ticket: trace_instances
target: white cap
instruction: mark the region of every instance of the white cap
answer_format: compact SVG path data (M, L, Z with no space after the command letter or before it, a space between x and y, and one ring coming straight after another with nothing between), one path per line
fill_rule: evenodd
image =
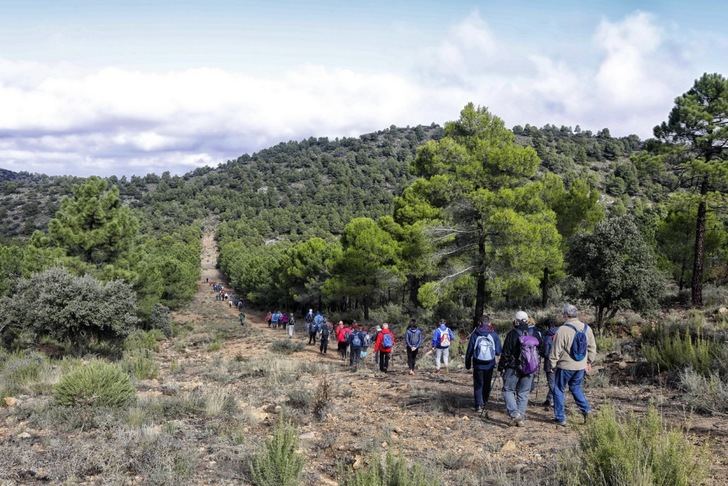
M528 319L528 315L526 312L522 311L518 311L515 315L515 320L518 321L527 321Z

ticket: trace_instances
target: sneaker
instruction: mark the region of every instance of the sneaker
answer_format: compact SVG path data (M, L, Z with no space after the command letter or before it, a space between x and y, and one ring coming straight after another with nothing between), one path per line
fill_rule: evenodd
M565 420L561 420L555 419L553 420L555 424L562 427L566 427L567 423Z
M590 412L582 412L583 422L583 423L587 423L589 419L590 415Z
M412 375L414 375L415 374L413 370L409 370L409 374Z
M475 408L475 412L478 414L482 414L484 412L484 408L481 406L479 406Z
M515 424L517 427L521 427L525 426L525 418L521 417L519 417L515 419Z

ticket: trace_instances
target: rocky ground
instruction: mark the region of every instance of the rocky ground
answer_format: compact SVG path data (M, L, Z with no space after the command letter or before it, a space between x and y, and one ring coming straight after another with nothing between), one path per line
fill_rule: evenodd
M40 482L83 484L246 484L249 459L269 434L275 421L283 414L296 425L301 438L300 449L306 458L304 484L334 484L342 468L360 467L376 455L389 450L440 471L448 484L537 484L551 472L556 459L576 444L581 418L572 405L572 424L565 429L554 426L551 413L536 405L545 398L545 379L540 379L525 428L508 427L498 381L488 408L490 419L484 420L472 411L471 375L463 369L461 357L455 357L449 373L434 374L431 356L421 358L417 375L408 375L403 348L395 351L389 374L379 374L370 355L359 372L352 372L337 356L334 342L324 357L315 346L307 346L303 330L297 328L291 352L272 350L288 339L283 330L268 329L259 313L248 311L247 327L240 327L236 310L216 300L207 280L220 282L223 278L215 268L216 252L212 235L205 235L202 278L194 301L173 317L179 323L177 336L164 342L156 355L160 368L157 379L137 382L138 402L130 411L101 413L90 421L55 413L47 393L15 397L17 402L0 410L0 482L7 485ZM696 443L706 444L712 451L712 484L723 484L728 472L728 418L699 416L682 406L673 389L637 384L630 378L630 366L617 352L588 385L588 397L596 407L613 402L620 411L644 412L650 403L656 405L672 424L684 427Z

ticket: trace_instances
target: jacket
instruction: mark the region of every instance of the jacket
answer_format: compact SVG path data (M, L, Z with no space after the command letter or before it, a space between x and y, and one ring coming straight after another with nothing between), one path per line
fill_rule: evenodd
M465 366L467 370L470 370L472 366L475 370L488 370L494 368L496 363L495 359L488 361L479 361L474 357L476 343L479 337L489 336L493 339L495 350L495 356L501 356L502 350L500 339L497 333L490 326L479 326L471 335L469 340L465 358Z
M395 337L389 329L383 329L378 335L375 342L374 347L374 352L387 353L391 352L391 348L389 349L385 349L382 344L383 338L386 333L392 336L393 347L396 342Z
M356 350L360 349L364 347L365 339L364 332L357 330L353 330L349 333L348 344L351 346L352 350ZM356 346L353 343L355 336L359 338L360 345Z
M405 339L406 345L410 348L414 349L418 348L422 345L424 340L423 337L422 332L419 328L415 326L410 326L407 330L405 334Z
M553 347L553 343L555 336L558 331L558 327L550 326L544 333L544 371L547 373L553 372L553 368L551 366L550 357L551 351Z
M576 333L569 325L573 326L579 331L583 330L586 325L576 318L570 318L559 328L554 338L553 345L550 355L550 364L554 370L558 368L571 371L575 371L584 370L587 365L595 361L597 352L596 341L590 326L587 330L587 356L581 361L574 361L571 357L570 352L573 340Z
M433 333L432 342L432 348L444 349L450 346L441 346L441 336L447 331L451 344L454 339L454 335L452 331L448 328L446 324L443 323L438 326Z
M498 365L498 371L503 371L507 368L516 369L520 369L521 351L520 337L526 334L533 336L539 341L538 349L540 354L542 354L543 346L543 337L536 327L529 327L525 322L508 332L502 347L502 355Z
M339 325L336 326L335 332L336 338L338 343L341 343L346 342L345 332L344 331L344 327Z

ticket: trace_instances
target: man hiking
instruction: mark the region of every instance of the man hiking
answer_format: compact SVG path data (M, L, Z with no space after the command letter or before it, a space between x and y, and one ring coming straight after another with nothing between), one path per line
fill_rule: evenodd
M441 368L441 360L444 365L446 373L449 366L449 349L451 344L454 339L454 335L451 329L447 325L445 320L441 319L438 327L434 330L432 338L432 347L435 353L435 359L436 373L439 373Z
M317 334L324 323L325 319L320 312L317 312L314 317L313 321L309 323L308 329L309 335L309 340L308 345L316 345L316 340Z
M473 386L475 407L476 413L482 414L490 396L493 373L496 363L496 357L500 355L502 350L499 336L492 326L488 316L483 316L478 326L471 335L469 340L465 358L465 366L467 370L473 369Z
M349 334L348 342L350 349L350 366L353 371L357 371L361 357L361 351L364 345L364 335L358 323L354 322L351 331Z
M411 319L405 335L405 340L409 372L410 376L415 374L416 361L419 348L420 348L424 340L422 332L417 325L415 319Z
M585 396L582 388L585 374L591 370L591 364L596 358L597 349L595 339L591 328L578 319L578 311L576 307L570 304L565 304L563 308L563 316L566 320L559 328L554 338L550 356L551 367L555 370L553 395L554 409L554 420L558 425L566 426L566 419L564 410L565 394L567 385L586 422L591 411L591 407Z
M320 339L320 354L327 354L328 343L330 338L331 328L330 329L331 324L327 321L323 326L321 330Z
M347 341L346 343L347 338L345 334L344 326L343 321L339 321L337 325L335 330L335 334L337 341L337 349L341 360L344 360L346 355Z
M381 326L377 325L375 329L372 333L370 339L372 343L376 343L377 340L382 330ZM374 362L377 367L379 363L379 354L375 347L373 352Z
M295 318L293 312L291 312L288 319L287 326L287 333L289 337L289 338L293 338L295 329Z
M555 319L549 318L549 326L543 334L544 338L543 354L544 358L544 365L543 367L547 382L548 392L545 400L542 404L545 410L549 410L553 405L554 377L555 371L553 367L551 366L550 355L553 348L553 344L558 328L558 324Z
M511 420L510 425L523 426L525 421L529 395L532 388L534 378L540 367L540 361L539 354L542 344L537 337L529 333L529 321L527 313L522 310L515 313L514 327L506 336L502 351L502 355L498 365L498 371L503 373L503 394L507 413Z
M271 321L271 325L273 328L277 328L281 317L281 313L278 309L272 314Z
M375 340L374 350L379 353L379 370L387 374L388 370L391 353L395 344L394 336L389 329L389 323L382 323L382 330L379 334L376 341Z
M314 318L314 314L312 309L309 309L307 313L304 318L304 319L306 326L307 330L308 329L311 322L313 322Z

